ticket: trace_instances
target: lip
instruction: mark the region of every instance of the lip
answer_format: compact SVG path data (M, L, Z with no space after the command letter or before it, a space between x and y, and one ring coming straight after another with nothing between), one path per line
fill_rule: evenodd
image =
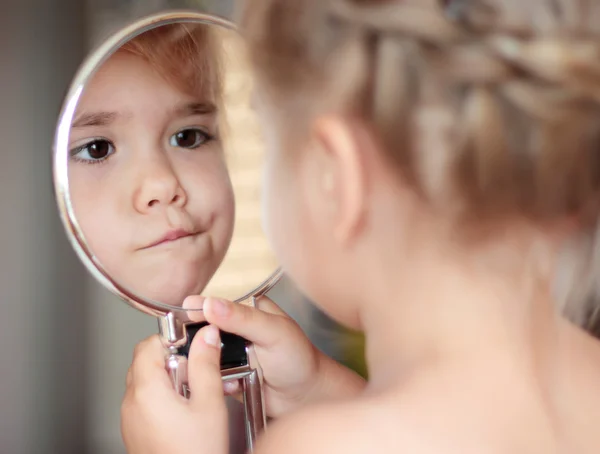
M148 249L167 243L173 242L186 237L195 235L195 233L191 233L182 229L176 229L168 232L160 239L145 247L144 249Z

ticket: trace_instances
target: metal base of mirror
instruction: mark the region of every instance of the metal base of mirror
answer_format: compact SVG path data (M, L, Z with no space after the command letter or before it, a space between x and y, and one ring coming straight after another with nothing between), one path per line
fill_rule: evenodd
M252 344L241 337L229 333L221 332L222 345L221 350L221 376L223 381L240 380L243 399L247 452L253 452L258 437L266 428L267 420L264 402L262 372L258 363ZM168 352L165 363L166 368L171 378L175 390L188 399L193 391L188 384L188 359L189 349L194 336L207 322L199 322L181 321L182 312L168 313L159 319L159 331L163 342ZM265 294L281 278L279 273L271 279L267 281L258 289L239 303L256 307L256 299Z
M259 369L252 369L250 365L222 371L222 377L223 381L231 381L236 380L240 381L242 390L244 413L244 420L247 448L248 452L253 452L258 437L265 429L267 421L264 404L263 388L262 383L262 376ZM190 398L192 392L187 383L187 360L184 356L170 355L165 362L176 390L186 398Z

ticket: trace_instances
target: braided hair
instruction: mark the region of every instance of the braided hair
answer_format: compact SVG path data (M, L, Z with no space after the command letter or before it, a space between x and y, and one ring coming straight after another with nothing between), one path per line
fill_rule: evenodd
M600 198L600 4L595 0L371 0L265 0L254 2L242 14L242 28L259 81L278 104L294 103L294 108L281 110L294 113L294 129L307 125L311 114L321 109L336 108L352 112L366 120L382 140L385 156L409 184L430 203L465 226L517 217L543 223L573 217L583 226L564 248L555 284L555 296L560 312L590 331L600 331L595 325L599 320L600 248L596 233Z

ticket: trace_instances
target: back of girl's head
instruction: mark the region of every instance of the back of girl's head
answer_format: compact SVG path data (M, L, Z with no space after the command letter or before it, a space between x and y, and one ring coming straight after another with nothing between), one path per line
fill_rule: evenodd
M570 266L562 271L570 277L558 304L581 324L597 305L590 296L597 285L594 276L597 260L589 260L594 249L600 185L600 2L591 0L363 0L264 0L252 3L242 14L242 28L250 47L250 54L260 83L269 100L277 105L295 102L293 123L308 126L312 116L323 110L343 111L360 116L382 141L384 158L397 167L397 173L434 207L460 221L475 224L517 218L542 224L569 219L581 220L582 229L568 255Z
M118 51L142 58L166 81L187 95L194 97L205 97L217 104L221 99L223 80L220 41L216 27L202 24L192 24L176 23L154 28L144 33L131 40L121 47Z

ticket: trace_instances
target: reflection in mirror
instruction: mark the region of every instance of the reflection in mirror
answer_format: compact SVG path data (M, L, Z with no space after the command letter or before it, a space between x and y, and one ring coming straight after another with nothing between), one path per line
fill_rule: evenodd
M245 65L242 41L235 31L203 23L171 23L147 31L127 42L105 60L86 85L77 105L70 131L68 172L70 197L76 220L95 259L116 282L143 298L179 308L187 295L207 294L236 299L261 284L276 268L275 260L262 233L259 216L259 189L262 146L257 124L250 106L251 79Z

